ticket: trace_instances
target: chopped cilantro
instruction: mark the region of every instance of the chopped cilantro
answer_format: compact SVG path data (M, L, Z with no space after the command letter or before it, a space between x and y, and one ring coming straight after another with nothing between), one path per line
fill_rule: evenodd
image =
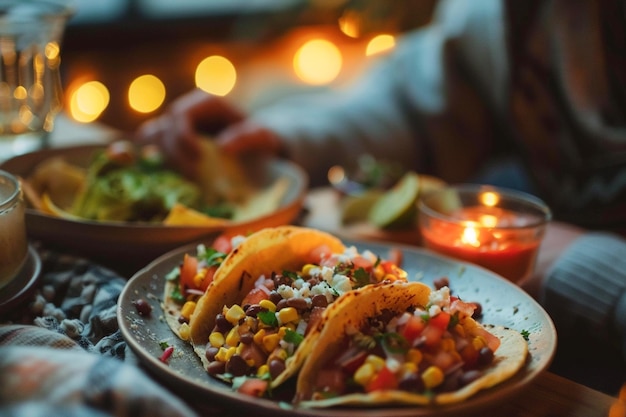
M450 320L448 324L447 328L450 329L454 328L459 322L459 314L460 313L456 312L452 315L451 314Z
M213 248L207 248L205 254L204 252L203 258L207 263L208 267L215 266L219 266L222 262L226 256L227 255L221 252L220 252Z
M170 294L170 296L175 302L179 303L183 303L187 300L186 299L183 295L180 290L180 286L179 285L175 285Z
M298 275L297 273L292 271L288 271L284 270L282 273L283 277L287 277L291 279L291 280L295 280L298 279Z
M520 332L524 339L527 341L529 340L530 332L527 330L523 330Z
M392 331L391 333L385 333L381 334L381 342L384 349L391 353L406 353L409 349L409 345L407 340L401 335Z
M356 284L356 288L359 288L369 284L370 282L370 276L368 272L363 268L362 267L355 270L353 276L353 280Z
M304 337L304 336L290 329L286 329L284 339L287 343L291 343L295 346L297 346L303 341Z
M173 268L165 277L166 280L169 281L173 281L179 278L180 274L180 266L176 266L178 267Z
M269 326L276 327L278 326L278 321L274 312L268 311L262 311L257 314L257 316L264 324Z
M163 341L158 343L160 344L159 345L162 350L168 349L169 345L167 342Z

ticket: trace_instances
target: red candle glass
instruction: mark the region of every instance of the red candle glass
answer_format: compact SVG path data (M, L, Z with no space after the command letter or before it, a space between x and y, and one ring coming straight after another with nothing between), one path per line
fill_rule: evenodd
M420 229L424 246L439 253L483 266L518 284L531 275L545 228L551 217L551 211L543 201L529 194L513 190L489 186L468 184L448 187L425 196L418 201Z

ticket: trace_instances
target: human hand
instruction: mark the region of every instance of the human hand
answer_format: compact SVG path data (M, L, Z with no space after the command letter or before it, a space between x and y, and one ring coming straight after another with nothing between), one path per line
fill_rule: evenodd
M249 153L262 153L277 154L281 152L282 146L280 139L270 130L247 118L245 114L224 99L196 89L176 99L163 114L142 124L136 132L137 142L157 144L162 150L168 162L175 166L185 175L192 178L197 176L200 159L200 141L212 137L223 151L236 154Z

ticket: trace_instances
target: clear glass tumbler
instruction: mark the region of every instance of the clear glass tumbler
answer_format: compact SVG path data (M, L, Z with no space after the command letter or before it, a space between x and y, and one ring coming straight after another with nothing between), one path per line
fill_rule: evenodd
M74 11L69 0L0 0L0 160L7 159L13 156L38 149L44 146L49 132L52 131L55 117L62 107L62 88L59 70L61 61L60 48L62 37L68 20Z

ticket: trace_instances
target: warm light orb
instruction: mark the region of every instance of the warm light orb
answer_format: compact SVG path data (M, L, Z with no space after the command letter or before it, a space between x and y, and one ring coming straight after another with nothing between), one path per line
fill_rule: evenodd
M463 231L461 238L461 243L475 247L480 247L480 242L478 238L478 231L474 226L468 225Z
M382 34L377 36L370 40L366 48L366 56L370 56L386 51L395 47L395 39L392 35L386 34Z
M96 120L107 107L110 99L110 95L108 90L105 85L97 81L90 81L84 83L79 86L70 94L69 103L69 111L72 118L78 122L87 123Z
M224 96L231 92L236 83L237 77L237 72L234 65L226 58L221 56L210 56L201 61L196 70L195 75L195 83L197 87L211 94L219 96Z
M479 197L482 204L489 207L493 207L497 205L500 201L500 197L498 193L489 191L487 192L483 192Z
M164 102L166 94L166 90L162 81L154 75L148 74L137 77L131 82L128 91L128 98L130 107L136 111L143 113L149 113L159 108Z
M339 29L346 35L352 38L358 38L360 34L361 19L358 13L351 11L347 11L340 17L338 21Z
M340 50L332 43L326 40L319 39L315 39L307 42L299 48L294 57L293 64L296 75L304 82L314 85L321 85L330 83L337 77L341 70L342 66L342 56Z

